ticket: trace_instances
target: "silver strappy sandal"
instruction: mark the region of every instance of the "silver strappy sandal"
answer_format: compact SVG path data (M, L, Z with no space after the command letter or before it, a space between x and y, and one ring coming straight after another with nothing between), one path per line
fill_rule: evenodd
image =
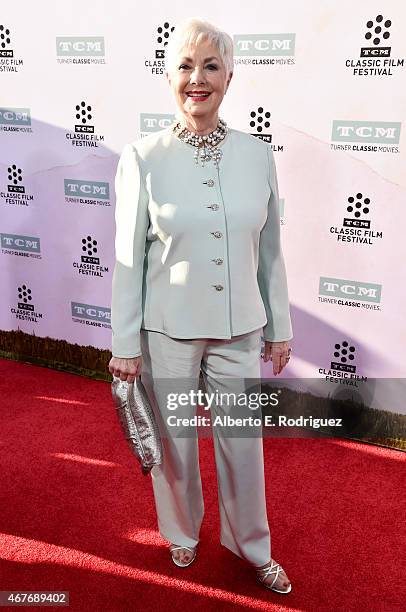
M286 590L277 589L273 586L281 572L284 571L281 565L275 562L271 558L271 565L262 569L256 568L255 569L257 576L258 581L262 584L267 588L281 594L287 594L291 592L292 588L291 582ZM265 583L264 581L268 576L273 574L275 575L272 583Z
M174 544L170 545L169 549L172 555L172 559L175 564L179 567L186 567L190 565L195 559L197 554L197 546L193 548L191 548L187 546L178 546ZM172 552L179 549L185 549L189 551L192 555L192 559L186 563L182 563L177 560L173 555Z

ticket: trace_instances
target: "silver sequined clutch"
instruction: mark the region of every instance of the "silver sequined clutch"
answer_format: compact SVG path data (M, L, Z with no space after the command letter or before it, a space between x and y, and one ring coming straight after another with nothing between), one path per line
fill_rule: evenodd
M139 376L134 383L128 383L113 375L111 386L112 396L123 432L131 448L141 465L143 475L147 475L154 466L162 463L162 448L160 436L154 413L144 386Z

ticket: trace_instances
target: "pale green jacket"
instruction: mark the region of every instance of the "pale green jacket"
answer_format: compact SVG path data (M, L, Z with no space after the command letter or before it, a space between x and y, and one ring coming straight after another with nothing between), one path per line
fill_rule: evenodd
M228 339L263 327L264 339L272 341L289 340L292 335L285 267L280 242L279 196L275 164L272 149L264 142L242 131L230 129L221 146L224 154L217 169L211 160L203 167L194 160L195 147L178 140L169 127L125 146L120 157L115 180L116 198L115 218L116 222L115 252L116 259L112 282L111 322L112 330L112 355L118 357L134 357L140 355L140 329L159 331L175 338L186 339L209 338Z

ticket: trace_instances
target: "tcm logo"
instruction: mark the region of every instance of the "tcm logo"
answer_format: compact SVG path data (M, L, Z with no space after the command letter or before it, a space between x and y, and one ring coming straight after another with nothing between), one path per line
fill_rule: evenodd
M0 235L1 239L1 247L4 249L11 249L24 252L35 253L40 253L40 238L27 236L1 233Z
M157 35L156 41L159 45L163 45L163 48L167 46L171 34L174 30L176 26L170 26L169 22L164 22L163 26L159 26L157 29L158 37ZM158 59L165 59L165 49L155 49L155 57Z
M234 44L234 56L292 56L295 52L295 33L288 33L286 34L245 34L233 36Z
M251 134L258 137L267 142L270 143L272 142L272 135L268 133L263 132L270 128L270 121L271 113L268 111L264 111L264 108L260 106L255 110L250 111L250 128L254 130Z
M105 54L104 37L78 37L56 37L56 46L57 56L82 57L104 56Z
M6 108L2 107L4 108L0 108L0 124L6 125L31 126L30 108Z
M171 114L160 114L140 113L140 129L141 133L150 133L157 132L170 126L175 120L175 115Z
M10 33L10 29L5 27L1 23L0 28L0 57L4 57L13 58L13 49L6 49L7 46L11 45Z
M71 179L64 179L64 192L66 196L77 197L84 197L88 198L91 197L108 200L110 199L109 188L109 183L105 182L90 181Z
M108 308L85 304L81 303L71 302L71 310L72 316L81 319L102 323L106 323L110 324L111 314L111 310Z
M319 288L319 294L327 296L350 299L367 302L380 303L382 286L377 284L340 279L325 277L320 277Z
M389 28L391 27L392 23L390 19L386 19L385 22L382 15L377 15L375 21L369 20L366 24L365 40L374 45L373 47L365 47L361 48L360 57L390 57L391 51L391 47L381 46L381 43L386 42L390 36L390 32Z
M332 369L349 372L355 374L356 372L356 366L354 362L356 350L355 346L350 344L346 339L340 343L337 342L334 346L333 360L330 365L331 370Z
M20 300L18 303L18 308L28 310L34 311L35 308L34 305L28 302L32 302L32 290L26 285L24 284L20 287L18 287L18 299Z
M16 193L25 193L25 189L23 185L18 185L23 181L22 173L22 169L18 168L16 164L12 164L12 165L8 167L8 180L11 184L8 184L8 191Z
M332 141L366 143L384 143L399 144L401 126L401 122L381 122L359 121L333 120L332 135Z

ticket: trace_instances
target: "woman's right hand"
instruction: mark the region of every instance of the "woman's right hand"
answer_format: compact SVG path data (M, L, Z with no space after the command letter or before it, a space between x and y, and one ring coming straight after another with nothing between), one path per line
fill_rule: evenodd
M142 366L142 355L132 358L128 358L112 357L109 363L108 369L113 376L119 377L122 381L126 381L129 383L133 383L136 377L140 377Z

